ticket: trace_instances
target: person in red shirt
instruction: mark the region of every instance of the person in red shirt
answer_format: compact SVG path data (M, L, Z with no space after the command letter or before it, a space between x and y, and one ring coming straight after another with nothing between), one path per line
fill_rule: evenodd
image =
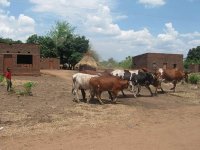
M7 83L7 91L10 91L12 87L11 74L10 68L7 68L6 74L5 75Z

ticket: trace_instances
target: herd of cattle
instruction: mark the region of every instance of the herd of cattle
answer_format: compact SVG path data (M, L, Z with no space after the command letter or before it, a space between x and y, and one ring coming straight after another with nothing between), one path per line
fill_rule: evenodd
M188 74L178 69L164 69L160 68L155 71L156 72L151 72L144 68L143 69L133 70L116 70L100 72L96 71L88 70L82 71L73 75L72 78L73 83L72 84L72 93L75 97L73 98L78 102L80 102L78 91L81 90L82 96L84 101L86 99L86 95L85 90L89 90L90 96L91 97L87 99L87 103L96 96L100 103L103 104L101 97L102 92L107 91L112 102L116 102L117 100L118 92L119 94L120 90L125 97L124 91L122 90L127 89L133 93L134 97L136 97L140 94L141 86L145 86L149 91L151 95L152 96L157 94L158 89L160 89L163 93L164 91L161 85L162 82L172 82L174 86L170 89L174 91L175 91L176 86L177 82L181 81L181 80L185 79L186 83L188 80ZM153 93L150 87L151 84L155 88L155 92Z

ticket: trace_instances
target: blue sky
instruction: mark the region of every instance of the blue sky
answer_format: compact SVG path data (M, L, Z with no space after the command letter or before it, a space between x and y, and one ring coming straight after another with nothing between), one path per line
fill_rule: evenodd
M57 21L66 21L76 28L76 33L85 36L90 40L91 48L97 52L103 61L111 57L118 61L124 60L126 56L135 56L140 54L149 52L168 53L176 53L183 54L185 58L189 49L200 45L200 13L199 9L200 5L200 0L120 0L42 0L0 0L0 36L6 38L11 38L15 40L20 40L25 41L31 34L45 35Z

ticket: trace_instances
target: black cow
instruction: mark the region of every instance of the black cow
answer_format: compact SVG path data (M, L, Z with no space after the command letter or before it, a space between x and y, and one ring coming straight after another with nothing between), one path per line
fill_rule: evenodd
M137 88L137 92L136 94L134 93L134 96L139 95L139 94L141 90L141 86L145 86L150 92L152 97L153 95L153 94L149 86L152 85L157 86L157 80L156 76L153 76L155 75L151 73L143 70L113 70L115 71L111 72L112 75L117 76L125 80L129 80L130 81L129 84L131 86L131 90L132 92L136 92L135 89L136 88ZM155 92L156 95L157 91L157 89ZM124 94L122 90L123 96Z

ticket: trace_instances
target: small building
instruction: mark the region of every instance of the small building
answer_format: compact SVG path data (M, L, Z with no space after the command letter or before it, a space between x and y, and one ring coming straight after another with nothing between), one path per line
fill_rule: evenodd
M133 69L147 68L149 70L153 71L158 68L162 68L166 69L166 68L170 69L174 68L178 68L182 70L183 70L183 55L181 54L175 54L157 53L146 53L144 54L143 54L132 57L132 61Z
M82 59L75 65L75 68L78 68L79 71L86 70L96 70L98 65L97 64L97 63L93 57L88 53L86 53Z
M40 69L60 69L60 60L57 58L41 58L40 61Z
M40 50L39 45L33 44L26 44L22 43L18 44L12 44L0 43L0 74L4 74L6 70L8 67L11 68L12 74L15 75L40 75Z

